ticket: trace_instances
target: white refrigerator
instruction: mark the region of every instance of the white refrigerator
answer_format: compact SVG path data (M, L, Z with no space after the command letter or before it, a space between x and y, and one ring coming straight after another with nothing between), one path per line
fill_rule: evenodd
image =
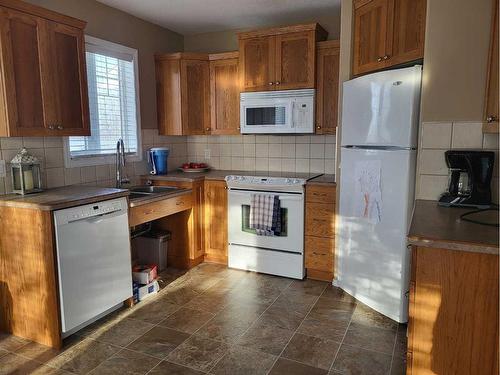
M339 230L338 247L338 286L368 306L398 322L406 322L407 318L410 252L407 248L406 236L413 209L418 125L422 68L418 65L408 68L386 71L363 76L344 83L343 92L342 136L341 140Z

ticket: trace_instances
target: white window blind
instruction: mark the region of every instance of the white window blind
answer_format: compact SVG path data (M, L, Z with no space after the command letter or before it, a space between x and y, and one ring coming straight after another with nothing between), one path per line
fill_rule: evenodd
M91 131L91 136L83 137L69 137L69 153L71 159L94 156L105 156L115 153L118 139L123 138L126 152L135 154L139 152L137 94L135 64L136 51L125 47L106 42L101 45L92 37L92 42L86 41L86 57L90 115Z

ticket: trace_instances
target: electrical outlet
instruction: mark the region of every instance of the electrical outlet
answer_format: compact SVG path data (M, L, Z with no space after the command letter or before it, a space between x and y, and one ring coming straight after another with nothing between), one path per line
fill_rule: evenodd
M209 149L205 149L204 152L205 160L210 160L211 156L211 150Z
M6 177L6 164L5 160L0 160L0 178L5 177Z

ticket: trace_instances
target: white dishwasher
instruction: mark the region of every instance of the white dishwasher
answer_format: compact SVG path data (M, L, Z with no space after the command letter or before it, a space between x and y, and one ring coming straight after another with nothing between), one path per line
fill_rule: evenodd
M61 318L63 338L97 319L121 305L123 301L132 296L131 258L128 219L128 204L126 198L120 198L54 211L55 234L56 240Z

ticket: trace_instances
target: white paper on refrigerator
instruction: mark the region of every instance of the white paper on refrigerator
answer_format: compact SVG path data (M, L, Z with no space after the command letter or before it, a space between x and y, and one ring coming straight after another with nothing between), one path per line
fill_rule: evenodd
M380 184L381 176L381 160L371 160L369 161L357 161L355 164L355 171L354 176L355 180L354 203L353 207L354 211L353 216L366 219L375 224L380 222L382 218L382 197Z

